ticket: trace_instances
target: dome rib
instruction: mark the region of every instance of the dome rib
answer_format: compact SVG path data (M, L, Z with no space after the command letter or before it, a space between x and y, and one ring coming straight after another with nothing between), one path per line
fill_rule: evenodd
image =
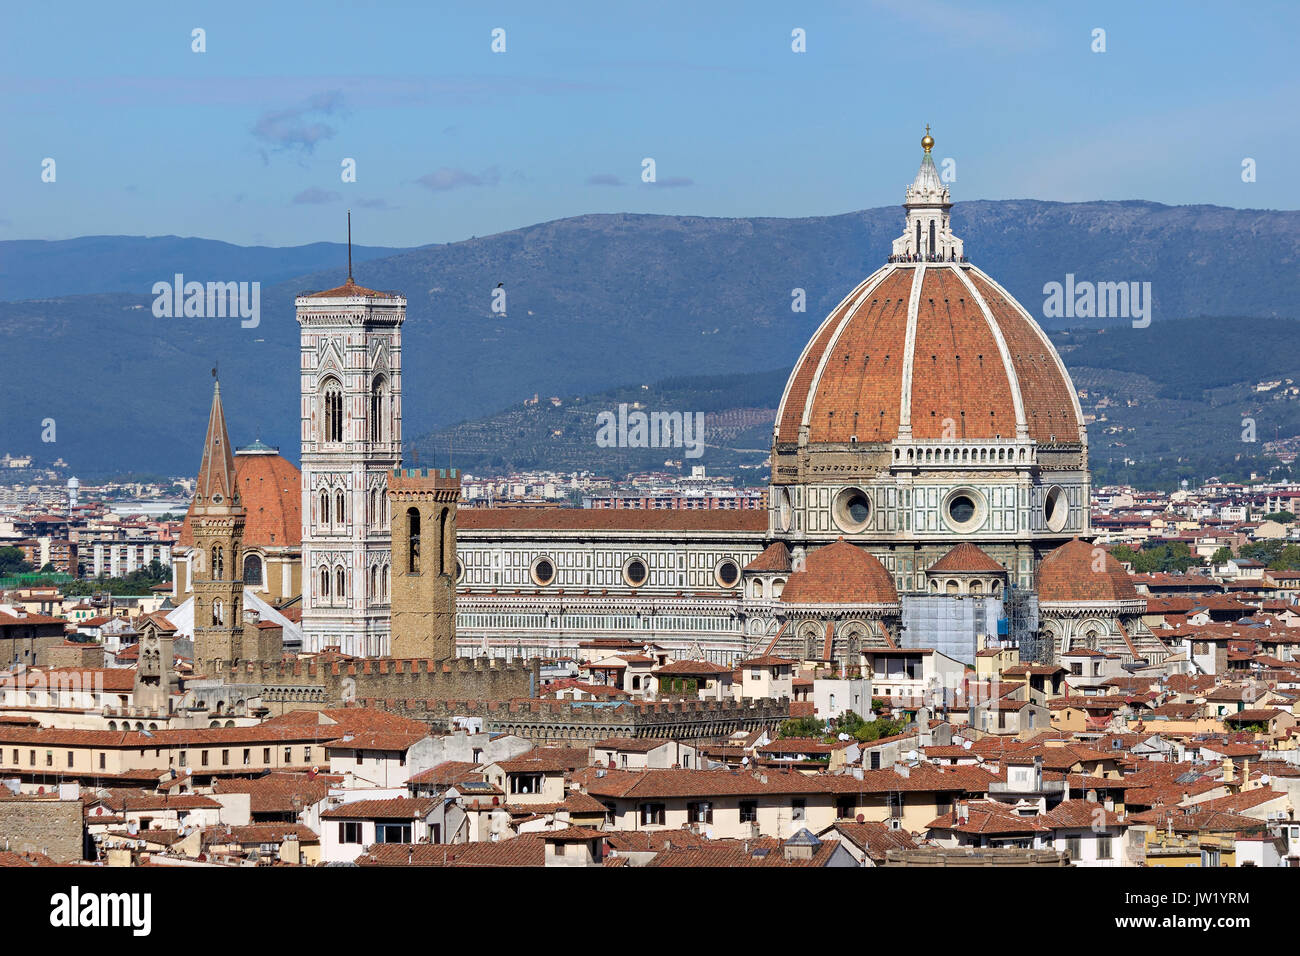
M955 273L970 295L973 301L977 303L998 348L1010 385L1016 420L1016 439L1028 437L1028 424L1019 379L1005 338L1000 327L994 318L986 300L963 270L957 269Z

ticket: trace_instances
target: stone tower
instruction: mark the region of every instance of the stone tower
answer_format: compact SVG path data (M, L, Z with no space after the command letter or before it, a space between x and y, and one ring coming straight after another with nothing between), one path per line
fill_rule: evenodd
M459 473L454 470L395 470L387 479L392 520L392 656L399 658L424 658L443 659L455 656L456 515L461 489Z
M159 714L169 714L171 694L175 684L173 635L175 628L160 615L161 619L151 616L146 617L141 625L138 646L139 654L133 690L133 703L136 708L150 709Z
M381 292L355 285L349 270L347 283L331 290L298 296L295 305L300 329L303 649L311 653L335 645L345 654L381 657L389 652L390 616L388 582L392 569L387 490L388 475L401 464L401 330L407 301L399 294Z
M194 655L196 672L200 672L214 659L230 661L239 655L243 632L241 561L245 516L235 478L235 468L220 396L219 383L214 383L213 399L191 514L193 531Z

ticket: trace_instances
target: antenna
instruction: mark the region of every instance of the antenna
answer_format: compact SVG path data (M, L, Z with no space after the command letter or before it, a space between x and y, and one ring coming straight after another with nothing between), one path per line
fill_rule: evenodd
M347 215L348 255L348 280L352 283L352 258L351 235L350 210L349 208Z

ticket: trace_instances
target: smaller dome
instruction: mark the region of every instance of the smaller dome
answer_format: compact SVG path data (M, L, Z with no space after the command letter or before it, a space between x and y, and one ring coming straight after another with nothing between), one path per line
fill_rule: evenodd
M993 559L979 547L969 542L963 541L957 545L930 567L930 573L980 573L1007 574L1007 569Z
M781 595L781 602L787 604L897 604L899 599L893 578L878 559L862 548L841 540L811 552L806 559L804 569L791 574Z
M1124 602L1141 600L1129 576L1117 560L1106 549L1076 538L1055 549L1044 558L1037 571L1037 591L1040 602ZM1100 563L1105 570L1096 569Z

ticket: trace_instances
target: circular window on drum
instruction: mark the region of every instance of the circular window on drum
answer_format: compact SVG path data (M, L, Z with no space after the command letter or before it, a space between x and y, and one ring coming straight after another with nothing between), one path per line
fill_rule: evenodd
M838 527L845 532L855 533L865 530L870 522L872 507L870 496L860 488L850 487L842 490L837 494L833 504L833 516Z
M645 584L648 579L648 568L643 558L633 557L626 562L623 568L623 576L626 583L632 587L639 587Z
M530 570L531 578L536 585L543 587L547 586L554 582L556 574L554 562L548 556L540 556L533 562Z
M462 560L458 557L455 563L455 582L460 583L463 581L465 574L464 566Z
M977 491L967 488L959 488L949 493L944 500L943 513L949 527L956 532L973 532L983 525L986 515L986 508L983 496Z
M740 581L740 569L735 561L728 558L719 562L715 569L715 579L720 586L727 589L735 588Z
M1064 490L1059 486L1053 486L1048 492L1044 501L1044 520L1049 530L1053 532L1059 532L1064 529L1069 518L1069 503Z

